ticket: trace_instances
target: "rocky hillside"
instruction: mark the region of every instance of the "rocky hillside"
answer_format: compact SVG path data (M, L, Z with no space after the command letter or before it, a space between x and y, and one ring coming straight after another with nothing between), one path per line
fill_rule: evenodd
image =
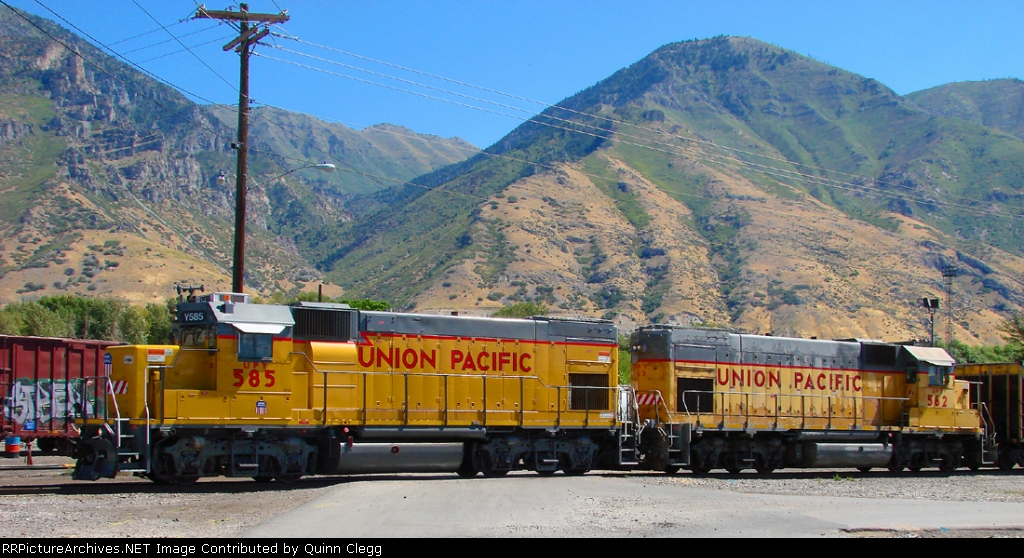
M1 7L6 14L0 21L0 239L0 303L30 296L75 292L90 294L112 293L138 302L161 300L169 296L175 283L205 284L208 288L229 289L234 207L233 175L224 186L214 180L221 171L234 171L235 111L232 107L197 106L172 89L107 56L88 43L47 20L27 16L55 39ZM399 127L383 125L357 131L306 115L258 107L252 117L251 142L258 151L250 156L246 284L254 292L266 295L310 287L323 275L300 253L318 241L312 230L333 230L366 205L356 200L466 157L467 142L421 135ZM341 171L328 175L308 170L273 179L302 164L295 159L336 163Z
M1024 226L1024 141L981 122L935 114L899 96L880 83L749 38L719 38L670 44L518 128L482 155L416 179L432 191L410 188L394 193L395 202L368 218L347 222L335 244L323 243L310 257L353 293L390 299L421 310L482 312L519 300L540 300L559 311L612 318L625 330L651 321L716 324L755 332L829 337L922 338L927 336L927 313L919 306L922 296L946 298L940 268L954 264L960 272L953 285L954 335L963 341L998 342L995 323L1024 304Z

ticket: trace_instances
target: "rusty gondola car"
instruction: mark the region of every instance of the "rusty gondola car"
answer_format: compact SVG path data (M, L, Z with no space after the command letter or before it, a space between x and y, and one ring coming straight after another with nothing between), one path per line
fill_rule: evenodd
M25 336L0 335L0 391L3 395L3 408L0 417L0 433L4 438L16 437L25 445L34 444L40 452L67 451L70 446L69 440L79 435L73 420L80 409L89 412L95 403L82 389L82 378L95 376L101 372L103 355L106 348L117 343L104 341Z

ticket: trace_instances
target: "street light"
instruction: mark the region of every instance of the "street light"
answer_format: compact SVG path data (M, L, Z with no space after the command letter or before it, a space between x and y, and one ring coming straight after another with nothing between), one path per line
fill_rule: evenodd
M297 171L311 168L321 170L322 172L331 173L336 170L336 166L333 164L324 162L326 163L312 164L296 168L279 175L266 180L264 182L271 182L277 179ZM221 170L216 178L216 185L226 185L227 181L228 175L225 171Z
M239 293L244 292L243 278L244 272L245 217L245 195L247 190L244 186L244 180L238 180L236 191L236 210L233 266L232 271L232 292ZM333 164L325 162L318 164L310 164L296 168L266 180L267 184L294 172L306 169L316 169L328 173L334 172L337 167ZM221 170L216 179L217 185L223 185L227 183L227 173Z
M927 309L929 314L930 334L931 335L930 342L930 346L935 347L934 324L934 314L939 308L939 298L932 298L924 297L922 300L922 306Z

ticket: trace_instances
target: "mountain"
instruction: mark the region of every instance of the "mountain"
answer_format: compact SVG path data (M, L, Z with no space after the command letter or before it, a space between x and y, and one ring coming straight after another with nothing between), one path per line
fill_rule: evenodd
M614 319L625 330L651 321L713 324L762 333L900 339L927 337L928 315L919 305L923 296L944 298L936 329L942 335L946 308L943 268L956 265L960 275L951 281L954 336L970 342L998 342L997 322L1024 304L1024 226L1024 142L1013 135L980 122L936 114L896 94L878 82L750 38L719 37L670 44L525 123L480 155L419 177L409 186L389 192L389 203L343 226L334 243L322 242L307 256L352 294L388 299L419 310L482 312L519 300L541 301L560 311Z
M697 323L786 335L898 340L928 337L928 319L921 297L943 298L935 329L941 336L951 313L953 335L968 342L996 343L1001 318L1024 308L1024 144L1013 124L1015 82L973 88L956 83L902 98L880 83L764 42L738 36L671 43L530 120L482 153L457 138L436 138L386 124L356 131L309 116L261 106L252 117L246 280L250 292L268 295L312 288L325 277L327 294L385 299L404 309L485 314L519 300L542 302L558 313L610 318L625 330L652 322ZM232 240L233 188L214 179L234 169L234 110L195 104L170 88L112 59L49 21L28 17L67 48L16 16L0 23L0 300L63 292L114 293L138 302L164 299L175 282L227 289ZM340 172L325 176L295 161L333 161Z
M995 79L976 82L961 82L947 84L908 94L905 98L932 114L958 118L1006 132L1024 140L1024 81L1017 79Z
M8 12L0 21L0 239L0 301L68 292L119 295L136 302L163 300L172 294L174 283L203 284L209 289L229 290L233 240L234 178L218 186L216 176L234 171L235 108L197 105L171 88L118 61L50 21L24 14L31 22ZM369 205L358 201L423 173L464 159L473 146L459 139L421 135L397 126L381 125L357 131L307 115L261 106L251 116L248 219L246 253L246 284L253 293L267 295L310 287L323 276L299 253L317 240L312 230L331 231ZM328 176L313 170L289 172L307 161L336 163L339 171ZM328 287L329 294L340 294L340 289Z

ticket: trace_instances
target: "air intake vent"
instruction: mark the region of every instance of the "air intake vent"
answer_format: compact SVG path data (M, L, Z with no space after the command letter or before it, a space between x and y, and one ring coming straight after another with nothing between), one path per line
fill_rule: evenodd
M351 341L351 321L352 311L302 308L293 308L293 315L295 323L293 330L293 336L297 339L302 339L332 341Z
M570 393L569 410L608 410L609 403L608 374L570 374L569 379Z

